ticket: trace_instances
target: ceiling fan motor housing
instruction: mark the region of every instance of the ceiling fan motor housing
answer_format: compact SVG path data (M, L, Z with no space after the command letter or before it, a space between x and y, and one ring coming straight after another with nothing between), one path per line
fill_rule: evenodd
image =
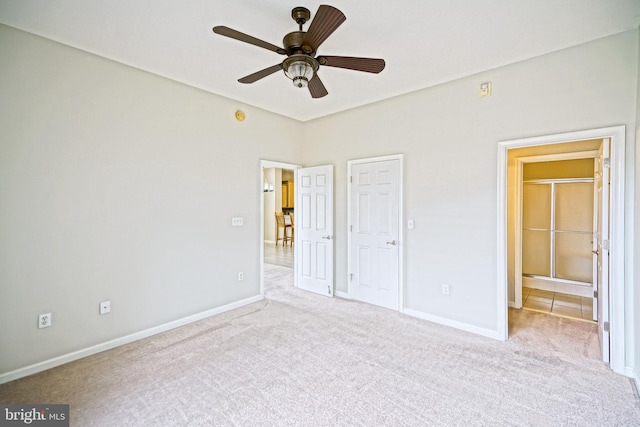
M294 54L304 54L313 56L315 52L311 46L307 45L303 45L304 37L305 39L306 32L302 31L296 31L287 34L283 39L283 45L286 51L287 56L290 56Z

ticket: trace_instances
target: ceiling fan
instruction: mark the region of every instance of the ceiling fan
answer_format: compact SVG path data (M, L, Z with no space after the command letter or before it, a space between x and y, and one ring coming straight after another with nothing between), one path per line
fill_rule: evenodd
M282 62L239 79L240 83L251 84L280 70L284 70L285 75L293 81L294 86L301 88L308 87L312 98L320 98L329 94L317 73L320 66L325 66L341 68L379 74L384 68L386 62L382 59L338 56L315 56L319 47L346 19L345 15L338 9L327 5L321 5L307 31L303 31L303 26L309 19L311 15L309 10L303 7L295 7L291 14L292 18L299 26L299 30L286 34L283 40L284 48L272 44L224 26L213 27L213 32L228 37L266 49L288 57Z

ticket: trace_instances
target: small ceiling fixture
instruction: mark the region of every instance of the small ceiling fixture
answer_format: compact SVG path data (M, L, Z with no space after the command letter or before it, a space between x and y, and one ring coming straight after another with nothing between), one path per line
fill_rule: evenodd
M301 54L295 54L284 60L283 65L284 72L287 77L293 81L294 86L300 88L307 87L310 81L319 67L318 61L311 57Z
M338 9L327 5L321 5L307 31L303 31L303 26L311 17L310 11L303 7L295 7L291 13L291 17L299 25L299 30L286 34L283 40L283 48L225 26L219 26L213 27L213 32L236 40L250 44L287 56L283 62L269 67L239 79L240 83L251 84L278 71L283 70L286 76L293 81L294 86L301 88L308 87L310 93L313 98L320 98L326 96L328 92L317 73L320 66L334 67L379 74L385 67L384 59L337 56L315 56L319 47L346 19L345 15Z

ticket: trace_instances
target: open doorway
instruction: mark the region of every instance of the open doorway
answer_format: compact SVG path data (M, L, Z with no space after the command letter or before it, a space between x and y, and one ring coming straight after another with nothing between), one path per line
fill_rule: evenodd
M508 222L509 278L514 287L509 299L511 308L526 309L586 321L597 321L597 271L596 241L598 237L600 204L595 192L597 160L603 140L588 140L546 146L526 147L509 150L508 211Z
M625 374L624 351L624 304L625 282L624 263L625 253L624 230L624 215L625 209L624 196L625 164L624 153L625 139L623 126L614 127L509 141L499 143L499 161L498 274L498 291L499 303L498 334L504 333L505 341L509 336L509 307L519 309L522 305L522 279L544 284L553 288L568 285L567 289L576 289L581 281L586 283L586 279L563 281L558 279L556 272L549 271L548 275L539 280L545 274L523 274L522 234L529 231L546 240L553 239L552 226L544 232L544 228L520 223L516 227L516 219L522 220L522 211L515 213L523 191L522 166L527 161L522 161L518 168L516 157L534 159L540 155L543 160L578 157L587 158L606 145L611 147L611 155L600 153L601 162L611 180L603 186L609 191L610 204L599 213L608 215L601 227L610 233L610 237L600 234L592 233L588 244L594 243L593 254L598 254L598 271L594 270L595 279L602 279L605 284L598 296L601 303L598 309L597 324L602 360L610 363L611 368L618 373ZM542 245L545 253L537 262L536 268L545 269L555 261L551 257L552 243ZM554 185L561 181L550 179L547 187L540 186L529 189L534 192L551 194ZM564 234L561 239L572 239L585 240L585 235L575 234ZM590 256L586 252L580 256L583 261ZM594 199L599 197L592 188ZM516 243L516 232L521 239ZM594 178L593 188L598 188ZM594 212L594 222L599 214ZM592 157L597 164L599 157ZM553 200L545 195L545 200ZM524 269L532 269L530 264ZM563 269L560 276L567 272ZM542 182L531 182L535 185Z
M261 161L260 170L262 192L260 200L261 212L261 221L260 234L262 243L260 252L261 270L260 289L264 298L265 287L294 286L295 278L295 172L299 167L298 165L269 161Z
M282 273L279 278L284 279L286 268L286 276L291 286L330 297L334 296L334 256L333 165L323 165L303 168L298 165L263 160L260 164L260 235L260 293L264 298L266 273ZM285 219L285 230L278 230L276 223L276 215L280 211L289 218ZM276 258L266 258L265 253L269 253L274 249ZM268 181L268 176L274 176L273 181ZM280 240L285 232L286 239ZM291 184L287 179L294 179ZM273 230L273 234L266 234ZM284 265L277 265L281 261ZM289 267L292 261L293 268Z

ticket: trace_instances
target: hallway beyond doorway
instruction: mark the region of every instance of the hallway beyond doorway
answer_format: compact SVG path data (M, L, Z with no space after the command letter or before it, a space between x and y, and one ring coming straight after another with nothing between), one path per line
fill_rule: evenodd
M272 242L264 242L264 263L267 264L278 265L283 267L294 268L294 247L287 245L276 245Z

